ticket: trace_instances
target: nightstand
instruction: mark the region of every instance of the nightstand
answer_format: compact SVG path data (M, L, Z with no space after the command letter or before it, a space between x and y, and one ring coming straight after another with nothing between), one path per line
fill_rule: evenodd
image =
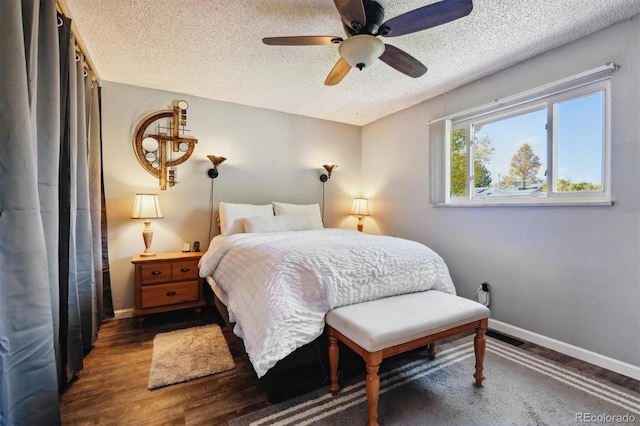
M142 327L144 319L143 315L195 307L197 316L205 304L203 292L203 284L198 273L198 262L203 252L171 252L169 253L158 253L154 256L148 257L137 255L133 257L131 261L135 268L135 303L133 314L137 319L138 325Z

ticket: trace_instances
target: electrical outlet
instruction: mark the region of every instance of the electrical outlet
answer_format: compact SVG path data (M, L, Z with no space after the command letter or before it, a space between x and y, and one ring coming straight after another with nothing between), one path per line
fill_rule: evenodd
M476 300L483 305L488 307L490 304L490 290L489 285L487 282L483 282L479 287L476 292Z

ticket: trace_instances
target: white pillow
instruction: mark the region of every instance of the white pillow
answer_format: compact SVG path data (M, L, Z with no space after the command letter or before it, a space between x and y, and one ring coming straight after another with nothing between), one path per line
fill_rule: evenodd
M273 208L271 204L263 205L239 204L220 202L219 205L220 227L221 235L225 236L244 232L244 228L242 222L242 218L253 217L259 217L263 216L274 217Z
M313 216L308 214L303 215L284 215L267 217L267 216L247 218L242 219L245 233L256 233L277 232L294 231L311 230L316 229L314 226Z
M289 204L277 202L273 202L273 208L276 216L287 215L311 215L313 222L313 229L322 229L324 228L320 212L319 204L308 204L304 205L300 204Z

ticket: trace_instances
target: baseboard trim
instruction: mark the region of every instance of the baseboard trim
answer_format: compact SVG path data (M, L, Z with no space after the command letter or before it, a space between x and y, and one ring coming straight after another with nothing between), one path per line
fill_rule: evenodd
M551 338L490 318L488 327L496 331L545 347L575 358L584 361L640 381L640 367L599 354L555 339Z

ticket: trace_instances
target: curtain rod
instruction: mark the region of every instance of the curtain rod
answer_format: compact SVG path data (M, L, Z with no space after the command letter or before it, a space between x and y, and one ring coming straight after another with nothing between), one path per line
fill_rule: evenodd
M71 31L75 38L76 48L78 50L83 54L86 66L88 67L92 74L92 79L100 85L100 78L96 68L94 64L89 55L85 45L72 19L71 27ZM64 3L64 0L56 0L56 9L62 14L68 18L70 18L70 13L69 15L68 9Z

